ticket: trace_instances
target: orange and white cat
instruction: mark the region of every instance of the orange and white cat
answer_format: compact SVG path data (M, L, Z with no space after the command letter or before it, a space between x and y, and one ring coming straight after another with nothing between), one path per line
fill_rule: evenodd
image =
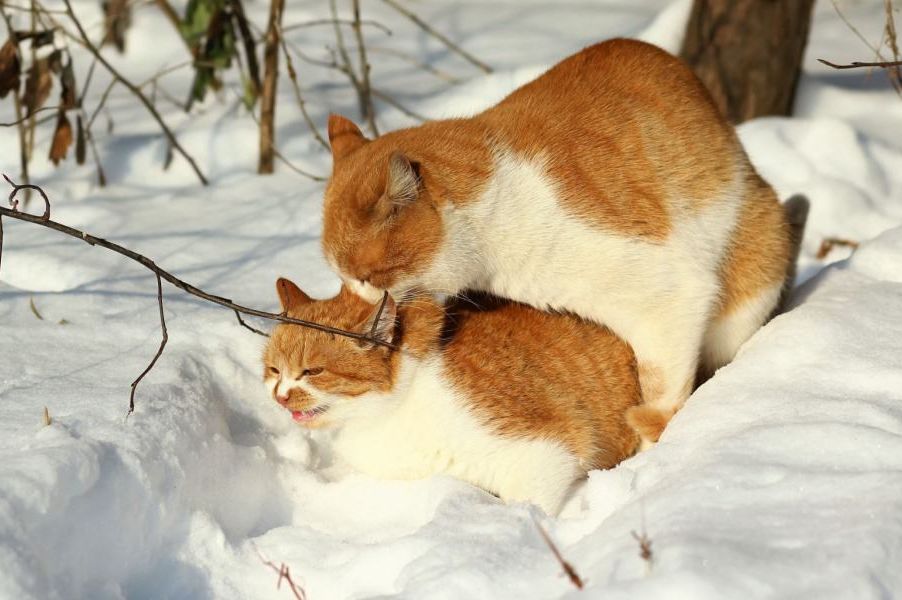
M493 492L506 501L528 501L555 515L573 484L592 468L610 468L634 452L640 440L624 419L627 409L641 400L634 358L628 346L606 329L570 316L543 313L527 306L485 298L481 307L456 301L445 307L428 298L397 306L389 299L375 328L378 339L395 343L396 350L290 324L277 325L264 352L264 380L274 400L289 409L297 422L308 427L337 427L333 450L354 468L378 478L416 479L444 472ZM345 287L333 298L316 302L285 278L276 283L283 310L290 316L356 332L370 332L379 309Z
M768 319L778 302L789 261L789 234L776 194L752 167L733 129L719 113L700 81L682 61L649 44L618 38L588 47L509 95L497 105L473 117L432 122L367 140L352 122L334 114L328 122L334 169L325 194L323 248L330 263L358 292L375 298L383 288L400 298L412 290L449 294L472 288L544 309L564 310L605 325L630 344L637 358L644 405L634 408L628 417L647 445L655 441L670 418L691 393L697 371L709 373L731 360L742 343Z

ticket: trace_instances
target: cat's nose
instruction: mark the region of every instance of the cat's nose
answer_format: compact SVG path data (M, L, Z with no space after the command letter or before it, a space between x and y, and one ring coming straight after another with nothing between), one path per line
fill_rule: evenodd
M280 404L285 405L288 401L290 396L286 395L276 395L276 399Z

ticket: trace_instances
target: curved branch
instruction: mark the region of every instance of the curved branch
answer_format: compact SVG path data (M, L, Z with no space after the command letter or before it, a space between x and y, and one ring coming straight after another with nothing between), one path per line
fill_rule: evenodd
M16 184L4 173L3 177L13 188L8 197L9 204L13 207L11 211L16 211L18 206L18 200L15 199L16 194L23 189L32 189L37 191L42 197L45 203L45 211L40 220L47 221L50 219L50 201L46 194L41 187L33 184Z
M297 325L374 344L391 349L398 350L398 345L372 338L370 334L345 330L310 321L289 317L285 315L272 313L240 305L227 298L212 294L188 283L156 265L150 258L115 243L52 220L11 209L0 207L0 215L42 226L81 240L92 246L99 246L126 257L138 263L176 287L193 296L224 307L238 313L289 324Z
M129 409L126 418L134 412L134 400L136 388L139 383L149 372L153 368L160 357L168 341L168 332L165 321L162 291L162 282L160 274L156 273L157 289L157 295L162 336L161 343L156 353L151 361L141 374L132 382L131 387L129 403Z

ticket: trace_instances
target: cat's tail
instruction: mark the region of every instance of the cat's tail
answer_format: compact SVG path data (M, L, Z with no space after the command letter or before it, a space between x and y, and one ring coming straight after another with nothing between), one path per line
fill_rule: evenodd
M778 314L784 311L794 284L797 268L797 262L810 208L810 202L804 195L796 194L788 199L783 205L784 215L790 231L790 258L780 300L774 314Z

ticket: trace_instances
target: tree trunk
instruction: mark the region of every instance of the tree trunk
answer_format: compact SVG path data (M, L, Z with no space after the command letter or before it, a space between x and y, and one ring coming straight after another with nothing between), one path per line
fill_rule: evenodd
M734 124L763 115L787 115L791 113L803 55L807 40L814 0L694 0L680 56L690 65L706 86L724 115Z
M271 0L271 7L265 42L264 59L264 78L261 99L260 138L258 173L263 174L273 173L274 169L275 142L274 119L278 74L278 64L279 36L284 5L284 0Z

